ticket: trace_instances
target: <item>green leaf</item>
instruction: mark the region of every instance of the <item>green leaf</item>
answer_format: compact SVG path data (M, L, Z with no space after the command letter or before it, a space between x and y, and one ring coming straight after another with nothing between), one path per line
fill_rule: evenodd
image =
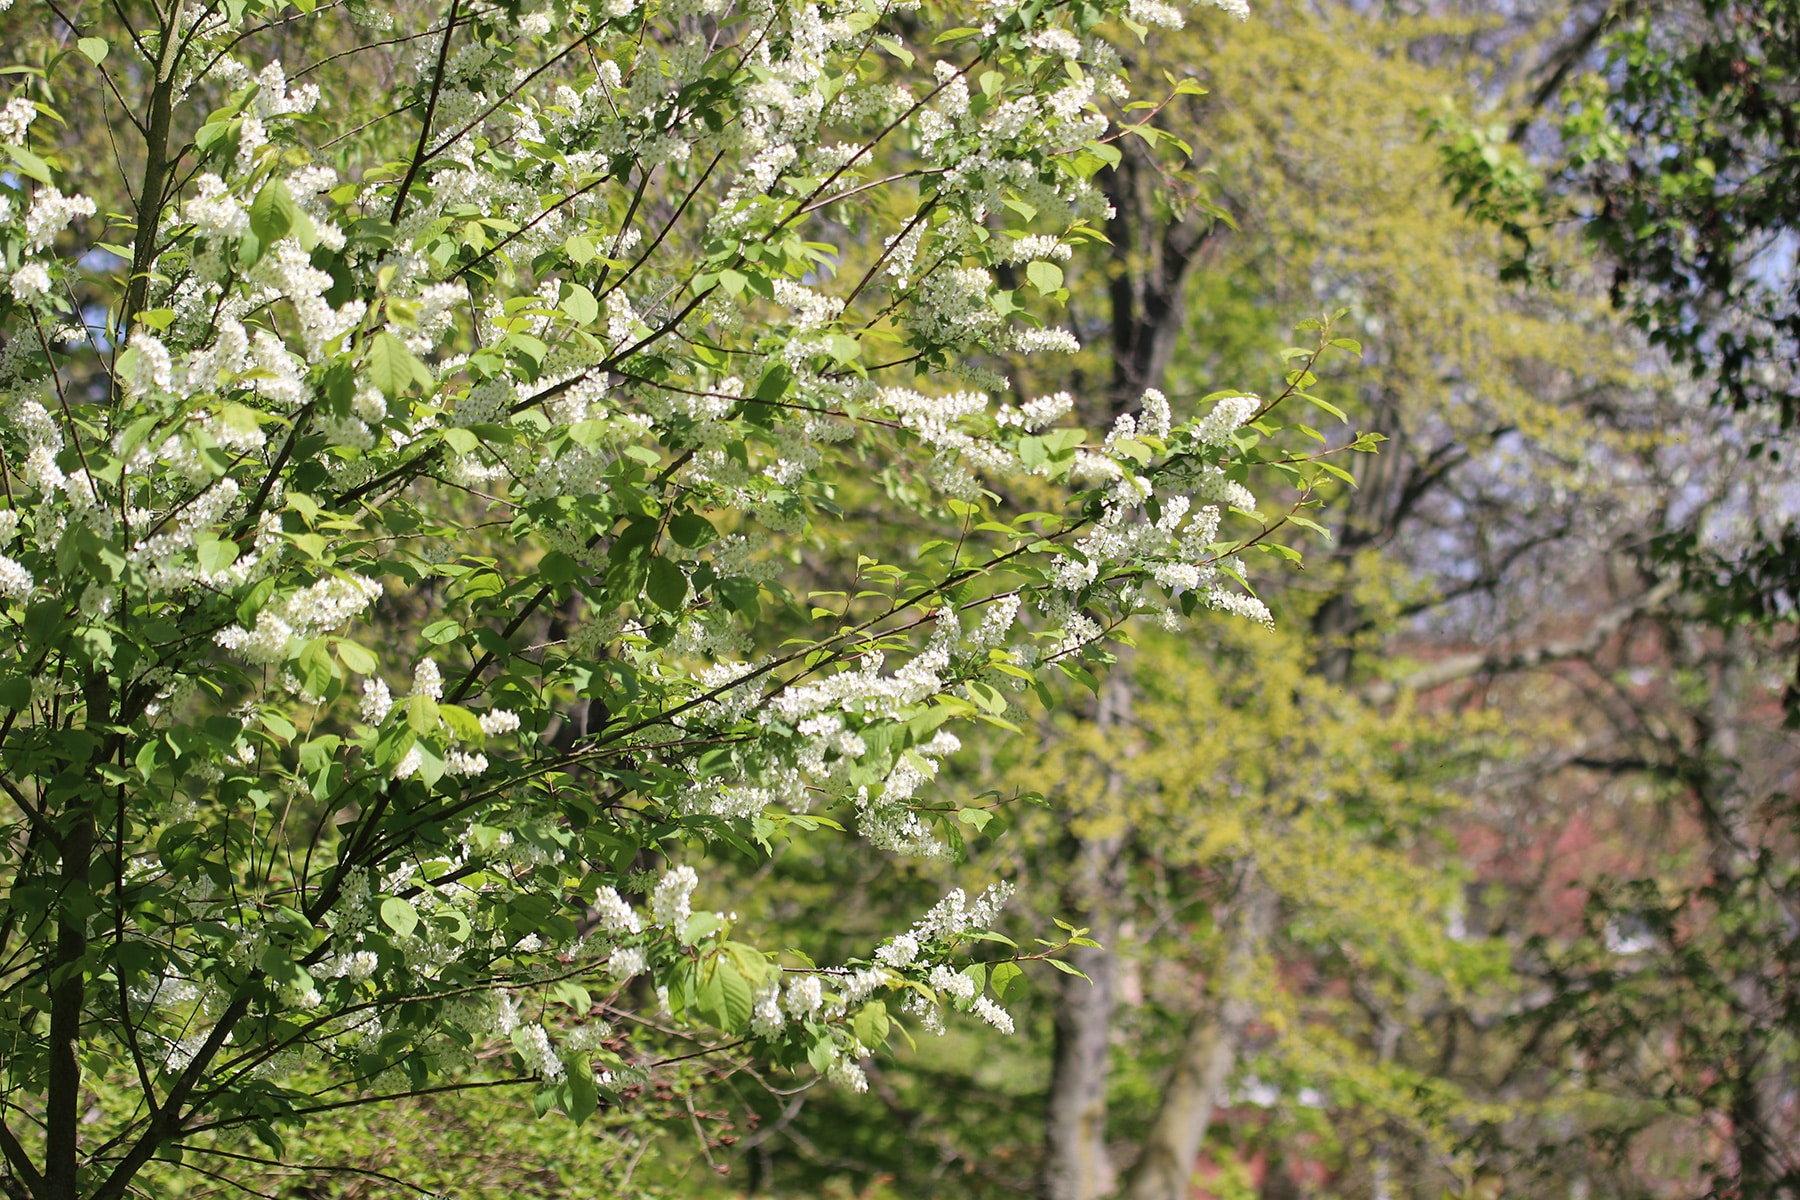
M597 300L589 289L579 284L568 284L568 293L562 298L561 307L578 325L589 325L598 319L600 310Z
M376 765L379 770L387 771L401 761L417 742L417 735L406 723L390 721L381 732L376 745Z
M363 362L371 383L390 399L398 398L415 382L428 389L433 382L430 370L406 348L400 338L384 330L375 334L371 340Z
M418 924L418 915L410 901L397 897L387 897L382 900L379 911L382 922L398 936L404 938L410 937Z
M570 237L566 240L563 247L565 252L576 265L584 265L596 256L597 248L592 239L578 235Z
M718 581L713 588L727 608L751 621L758 620L760 613L760 585L753 579L733 577Z
M1337 418L1340 422L1348 423L1348 419L1344 411L1335 405L1315 395L1304 392L1298 392L1297 395L1322 410Z
M645 590L650 600L660 608L669 612L678 611L686 600L688 592L688 579L677 564L667 558L656 558L650 561Z
M29 679L18 675L0 676L0 708L15 710L21 710L29 705L31 697L31 684Z
M300 653L297 665L303 688L314 696L324 696L335 676L336 669L332 659L327 639L320 637L308 641Z
M249 209L250 229L264 250L281 238L292 234L305 250L311 251L317 245L317 235L310 219L300 209L285 181L272 177L258 192Z
M579 1015L586 1015L592 1007L592 997L585 987L572 980L564 980L557 983L551 990L553 995L559 1000L567 1004Z
M446 618L427 624L421 632L421 637L430 644L441 645L455 640L463 633L462 626L455 620Z
M754 1006L754 992L749 982L730 958L722 956L716 960L715 972L721 995L721 1028L729 1032L737 1032L747 1028Z
M583 1059L576 1062L567 1063L568 1073L566 1084L567 1098L564 1111L578 1126L594 1115L598 1107L597 1089L588 1063Z
M708 911L695 911L688 917L679 934L682 945L692 946L722 927L722 922L716 913Z
M875 37L873 42L883 50L901 61L908 67L912 67L917 59L914 53L905 47L899 39L891 37Z
M1014 962L1001 962L994 965L990 972L989 985L997 998L1004 999L1012 984L1023 976L1023 970Z
M461 455L469 455L478 450L481 444L479 437L469 429L460 427L453 427L442 430L442 439L452 450Z
M15 164L23 173L42 184L51 185L54 181L48 164L41 158L22 147L9 145L5 148Z
M891 1026L884 1002L877 1000L865 1004L852 1019L852 1029L858 1040L871 1049L879 1048L886 1043Z
M99 66L107 56L109 49L108 43L102 37L81 37L77 43L78 50L95 65Z
M459 741L479 745L485 743L485 734L481 727L478 717L472 712L458 705L443 703L438 706L438 715Z
M1122 159L1122 152L1114 145L1098 142L1090 142L1083 146L1084 151L1101 160L1106 166L1117 167Z
M855 338L842 334L835 333L828 335L826 340L829 354L838 364L847 365L859 357L861 353L861 345Z
M434 733L437 729L439 717L437 701L426 695L415 695L407 701L408 726L417 734L423 736Z
M344 639L339 639L336 647L339 660L351 671L360 675L373 675L378 667L378 661L372 653L357 643Z
M1033 261L1027 265L1026 272L1027 278L1040 293L1054 292L1062 287L1064 277L1061 268L1052 263L1044 261Z
M691 513L685 513L671 519L668 525L669 534L677 545L690 549L698 548L714 541L718 535L716 528L704 517Z
M239 547L230 539L214 539L197 542L195 548L197 562L202 572L207 575L216 575L228 568L239 556Z
M268 945L262 955L258 964L270 979L283 986L299 989L310 987L313 981L309 973L291 958L287 949L277 945Z
M567 583L575 579L578 573L578 565L572 557L560 551L550 551L543 556L538 563L537 574L544 583L553 584Z
M787 391L791 378L788 368L784 365L778 364L770 369L759 381L754 393L756 399L765 403L773 403L780 400Z
M988 810L976 808L962 808L957 810L956 819L961 823L969 826L978 832L984 829L993 819L993 814Z
M991 685L978 681L972 681L967 686L971 699L982 709L995 715L1005 714L1008 702L1006 696Z

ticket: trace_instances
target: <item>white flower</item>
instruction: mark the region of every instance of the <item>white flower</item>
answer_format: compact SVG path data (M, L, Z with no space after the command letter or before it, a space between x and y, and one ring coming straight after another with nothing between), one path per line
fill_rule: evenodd
M57 235L79 216L92 216L96 211L96 203L91 199L82 195L64 196L55 186L47 186L37 192L26 218L26 251L33 252L49 247Z
M1143 416L1140 427L1144 433L1159 438L1166 438L1169 434L1171 422L1171 412L1169 402L1163 393L1155 389L1148 389L1142 397Z
M593 1024L579 1025L569 1030L562 1038L561 1046L565 1055L578 1055L605 1047L604 1043L614 1035L614 1027L608 1022L600 1021Z
M1258 397L1246 394L1221 398L1205 418L1194 424L1191 431L1194 439L1208 446L1226 446L1229 442L1231 433L1254 417L1262 404Z
M831 1081L859 1093L866 1092L868 1085L866 1074L857 1062L845 1057L840 1057L832 1062L827 1069L826 1076Z
M774 981L760 989L755 995L750 1025L751 1034L766 1038L779 1031L786 1024L779 1002L780 988L779 981Z
M15 598L23 598L29 595L34 585L34 581L30 572L10 557L0 555L0 595Z
M38 297L48 294L52 286L52 280L45 266L41 263L33 261L25 263L12 276L9 287L14 299L21 303L28 303Z
M334 978L345 978L357 983L371 978L379 965L379 957L372 951L357 951L332 960L326 965L325 973Z
M515 732L520 727L520 720L516 713L501 709L492 709L480 716L479 723L485 735L491 737L501 736Z
M268 605L259 612L254 628L248 631L235 624L215 635L216 644L238 652L248 663L267 664L285 659L289 643L295 638L307 639L336 630L346 624L382 594L382 585L361 575L331 576L293 593L279 604ZM214 506L222 509L237 493L235 481L227 479L223 486L213 489ZM206 525L213 519L209 514L190 512L190 517L206 516Z
M548 1035L541 1024L533 1023L521 1027L515 1042L527 1066L532 1072L540 1075L548 1082L557 1082L564 1076L565 1068L562 1061L552 1048Z
M392 698L388 687L384 681L376 676L365 679L362 686L363 694L359 710L362 720L371 725L379 725L386 718L392 707Z
M603 886L597 891L594 907L603 928L612 933L636 934L642 930L639 916L625 900L610 886Z
M18 145L23 143L27 129L38 114L37 106L31 101L23 97L14 97L0 111L0 144ZM0 7L0 11L4 11L9 4Z
M488 759L483 754L454 749L446 753L444 761L446 774L455 777L475 777L484 773L489 765Z
M392 778L396 780L404 780L409 778L418 771L423 764L422 753L416 744L411 747L392 771Z
M427 657L420 659L415 666L411 692L411 696L422 696L437 700L442 699L443 689L442 677L434 660Z
M697 876L692 867L683 864L666 872L654 891L651 900L653 919L660 926L679 929L691 914L691 896L698 883Z
M1021 353L1029 355L1041 352L1049 352L1073 354L1080 351L1081 344L1074 334L1059 328L1018 328L1011 331L1010 340L1012 347Z
M952 971L949 967L939 964L933 968L928 978L929 986L959 1001L970 1001L975 993L975 984L973 979L967 975Z
M212 173L203 173L195 181L196 194L185 203L183 210L186 219L194 224L198 232L207 235L235 239L247 232L249 225L249 215L230 193L224 181Z
M975 998L972 1010L992 1026L1004 1034L1012 1034L1015 1028L1013 1019L1009 1013L989 998L984 995Z
M1185 23L1183 16L1179 10L1156 0L1130 0L1128 11L1130 18L1144 25L1157 26L1173 29L1182 29Z
M623 947L614 950L608 959L607 966L608 972L616 982L623 983L640 974L646 969L646 960L642 950L635 947Z
M895 969L907 966L916 960L919 952L919 942L909 934L902 934L895 937L892 941L876 950L875 959Z
M818 1011L823 1003L822 988L818 976L808 974L789 981L784 1002L787 1012L798 1019L805 1019Z
M1039 260L1051 260L1068 261L1072 256L1072 247L1053 235L1030 235L1006 243L1000 253L1002 261L1015 264Z

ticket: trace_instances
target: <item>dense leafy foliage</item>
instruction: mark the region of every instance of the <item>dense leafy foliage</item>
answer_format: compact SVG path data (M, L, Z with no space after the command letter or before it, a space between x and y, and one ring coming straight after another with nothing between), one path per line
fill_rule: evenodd
M931 1031L956 1009L1008 1030L1007 982L1079 935L965 965L1009 890L953 891L910 925L827 965L749 942L726 893L712 911L690 859L720 848L755 858L797 831L862 838L892 855L952 855L988 807L927 796L964 723L997 724L1065 678L1091 682L1105 639L1134 613L1176 622L1203 607L1266 620L1237 556L1251 545L1287 556L1246 485L1259 470L1281 479L1296 526L1313 480L1343 469L1274 444L1283 410L1306 401L1322 353L1357 347L1314 322L1276 397L1217 392L1188 420L1151 390L1101 438L1064 423L1071 395L1007 394L1007 365L1079 347L1054 321L1069 261L1108 212L1094 175L1116 162L1131 86L1110 38L1183 19L1153 1L988 6L705 4L398 5L176 1L71 13L36 5L0 16L16 69L0 123L4 430L0 771L13 825L4 863L5 1160L17 1185L40 1199L123 1196L152 1158L223 1152L217 1139L248 1129L278 1158L291 1119L422 1093L518 1085L578 1120L641 1093L658 1061L737 1049L767 1067L864 1087L863 1060L903 1024ZM114 174L80 151L102 126L120 143ZM900 527L918 540L891 553L877 534Z

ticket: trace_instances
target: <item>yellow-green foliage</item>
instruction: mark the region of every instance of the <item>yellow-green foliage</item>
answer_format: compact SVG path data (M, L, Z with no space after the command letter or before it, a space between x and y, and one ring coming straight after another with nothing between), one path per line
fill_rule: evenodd
M1463 92L1472 64L1452 49L1454 29L1334 8L1325 22L1311 5L1265 4L1246 26L1209 21L1191 30L1190 58L1211 94L1201 106L1197 145L1245 236L1225 239L1229 266L1275 286L1264 301L1279 315L1301 302L1350 307L1363 326L1368 385L1411 426L1428 423L1466 439L1490 437L1498 421L1573 458L1592 443L1592 425L1559 399L1577 384L1633 382L1636 366L1627 346L1609 333L1612 320L1600 296L1531 296L1497 279L1502 247L1494 230L1467 217L1441 182L1438 150L1426 135L1425 110L1441 95ZM1206 331L1201 327L1187 365L1205 363ZM1439 35L1436 53L1415 52L1428 35Z
M1302 620L1271 630L1220 619L1182 641L1159 634L1143 641L1130 665L1135 687L1127 718L1107 726L1066 718L1059 720L1023 780L1048 795L1053 809L1078 811L1077 830L1086 837L1122 836L1141 868L1130 873L1140 889L1119 899L1144 924L1169 911L1188 913L1151 942L1116 947L1155 966L1151 999L1179 1013L1226 989L1256 996L1270 1037L1265 1065L1326 1094L1345 1136L1366 1120L1396 1123L1433 1157L1448 1163L1454 1123L1489 1114L1411 1063L1382 1058L1367 1009L1374 1005L1413 1035L1422 1001L1467 1002L1506 969L1500 945L1458 940L1448 930L1463 884L1444 830L1458 800L1446 786L1497 733L1483 714L1422 713L1407 703L1379 710L1306 670L1315 648ZM1250 980L1201 980L1216 973L1220 950L1207 914L1230 899L1225 880L1233 863L1251 860L1281 900L1277 931Z

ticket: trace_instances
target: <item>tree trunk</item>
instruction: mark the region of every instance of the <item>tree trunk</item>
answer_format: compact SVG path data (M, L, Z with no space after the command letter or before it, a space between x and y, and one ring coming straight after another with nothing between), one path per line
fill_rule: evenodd
M1119 862L1124 836L1081 837L1072 838L1075 878L1060 898L1066 914L1077 914L1101 948L1076 948L1068 960L1093 981L1062 976L1055 1007L1055 1046L1045 1129L1045 1151L1039 1190L1044 1200L1094 1200L1113 1192L1114 1176L1106 1142L1106 1093L1111 1029L1116 1002L1117 964L1112 947L1121 924ZM1088 423L1109 426L1118 414L1134 409L1146 389L1159 387L1184 323L1183 294L1212 226L1210 220L1158 221L1152 188L1162 177L1140 160L1142 151L1127 145L1119 168L1108 176L1107 191L1115 212L1107 227L1114 248L1109 285L1113 349L1113 372L1104 413L1083 413ZM1103 728L1122 724L1128 714L1131 690L1128 660L1119 662L1103 690L1097 721ZM1108 792L1118 792L1124 783L1115 773L1108 780Z
M1110 1070L1110 1038L1116 1001L1117 965L1115 945L1121 922L1119 869L1126 836L1121 832L1074 838L1074 874L1061 893L1064 912L1079 913L1099 947L1074 947L1067 959L1088 978L1061 975L1054 1014L1055 1038L1051 1088L1046 1110L1046 1147L1039 1192L1047 1200L1095 1200L1112 1192L1114 1177L1106 1140L1106 1091ZM1103 729L1118 729L1128 721L1132 691L1127 658L1109 675L1100 693L1095 722ZM1118 796L1125 784L1118 772L1109 770L1102 805Z
M1044 1200L1092 1200L1112 1193L1114 1177L1106 1140L1106 1102L1112 1022L1116 1005L1117 959L1113 949L1120 923L1110 880L1122 841L1120 837L1081 840L1080 876L1088 894L1085 919L1091 923L1090 937L1102 944L1099 948L1076 947L1067 959L1093 982L1072 976L1060 976L1055 1009L1055 1036L1052 1083L1046 1114L1046 1154L1041 1191Z
M1777 905L1757 871L1758 842L1751 782L1743 774L1739 736L1749 643L1741 630L1731 630L1717 655L1707 656L1697 633L1686 637L1691 660L1713 659L1709 695L1699 733L1703 768L1696 774L1695 784L1714 888L1756 928L1769 919ZM1721 1065L1728 1073L1730 1127L1738 1196L1760 1200L1787 1200L1795 1194L1794 1177L1783 1161L1788 1140L1781 1118L1784 1096L1792 1091L1792 1069L1780 1044L1783 1006L1770 987L1767 958L1754 954L1740 957L1729 979L1739 1018Z
M1168 182L1134 143L1125 143L1119 166L1106 177L1106 192L1115 212L1106 227L1113 244L1110 292L1112 344L1112 377L1108 394L1110 410L1097 424L1105 426L1118 414L1136 405L1145 390L1160 387L1185 324L1185 292L1200 252L1214 228L1210 217L1194 217L1178 221L1159 220L1153 189Z
M1156 1116L1125 1189L1126 1200L1186 1200L1195 1160L1243 1041L1246 1028L1259 1009L1253 992L1257 983L1256 962L1273 928L1277 897L1248 858L1242 864L1225 934L1225 948L1210 988L1209 1002L1193 1019Z

